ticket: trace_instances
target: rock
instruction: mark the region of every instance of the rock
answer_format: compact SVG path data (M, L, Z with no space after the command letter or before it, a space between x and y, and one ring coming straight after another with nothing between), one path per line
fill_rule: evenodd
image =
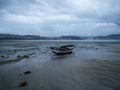
M27 55L22 56L25 58L29 58L29 56Z
M31 71L27 71L23 73L25 74L28 75L26 74L31 74Z
M27 82L23 82L18 86L21 87L25 87L27 84Z
M94 48L97 49L99 48Z
M4 58L6 56L2 55L1 57Z
M20 58L22 56L18 55L17 57Z

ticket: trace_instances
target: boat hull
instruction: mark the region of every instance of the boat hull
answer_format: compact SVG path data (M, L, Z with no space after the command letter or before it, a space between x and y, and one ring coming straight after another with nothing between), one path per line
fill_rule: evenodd
M71 54L72 52L72 50L68 51L51 51L57 55L62 55Z

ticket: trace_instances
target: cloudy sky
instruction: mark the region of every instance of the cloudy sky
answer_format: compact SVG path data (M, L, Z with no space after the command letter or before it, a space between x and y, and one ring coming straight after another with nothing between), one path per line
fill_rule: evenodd
M105 35L112 34L116 34L120 33L120 0L0 0L0 33L19 34L29 34L47 36L52 36L71 35L88 36Z

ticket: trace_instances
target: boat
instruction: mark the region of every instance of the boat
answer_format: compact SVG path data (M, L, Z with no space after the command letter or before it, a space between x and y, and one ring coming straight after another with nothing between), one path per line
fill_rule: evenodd
M65 46L61 46L61 48L67 48L73 50L75 47L75 45L63 45Z
M63 51L57 50L55 50L51 51L57 55L62 55L71 54L72 52L72 50Z
M71 54L73 52L74 46L72 45L64 45L66 46L55 47L51 47L53 53L57 55L62 55Z

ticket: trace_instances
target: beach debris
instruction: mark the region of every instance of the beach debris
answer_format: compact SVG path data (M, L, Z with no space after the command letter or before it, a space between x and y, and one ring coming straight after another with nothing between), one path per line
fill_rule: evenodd
M25 87L27 84L27 82L23 81L25 82L23 82L18 86L21 87Z
M94 49L99 49L97 47Z
M25 74L28 75L26 74L31 74L31 71L27 71L23 73Z
M6 56L2 55L1 57L4 58Z
M28 55L33 55L37 53L31 53Z
M17 58L20 58L22 56L18 55Z
M29 56L28 55L24 55L23 58L29 58Z
M30 58L30 56L29 55L25 55L21 56L18 55L16 59L8 60L2 61L1 60L0 65L3 64L7 64L11 63L18 62L24 59ZM8 58L8 57L7 56L7 58Z

